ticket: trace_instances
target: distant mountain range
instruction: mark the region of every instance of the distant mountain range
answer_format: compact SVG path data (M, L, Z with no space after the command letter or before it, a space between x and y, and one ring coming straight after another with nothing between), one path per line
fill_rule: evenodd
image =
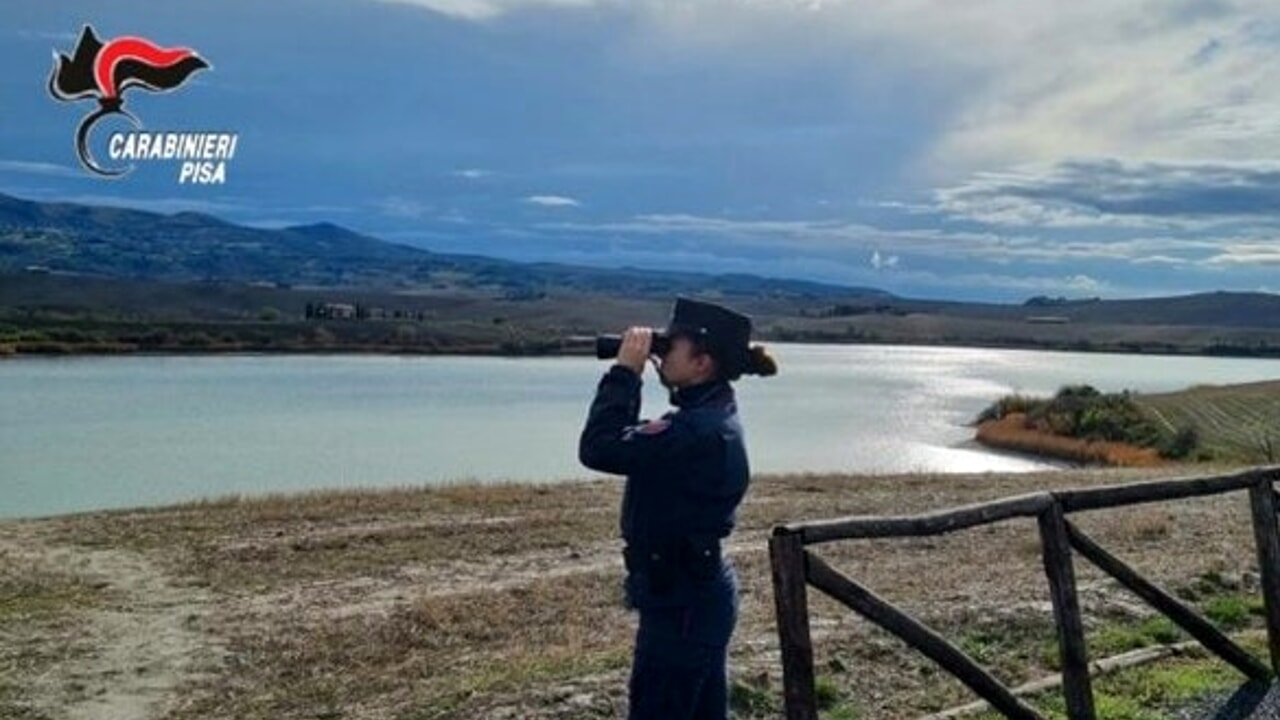
M549 293L668 301L675 294L708 294L740 299L766 315L793 316L828 324L844 318L925 316L982 321L1069 323L1076 325L1126 325L1280 329L1280 294L1219 292L1174 297L1122 300L1034 298L1017 305L903 299L881 290L739 274L678 273L636 269L608 269L547 263L522 263L475 255L443 254L379 240L327 222L271 230L238 225L205 214L186 212L168 215L138 210L68 203L35 202L0 194L0 273L44 272L153 283L205 283L417 293L478 293L497 298L526 299ZM0 300L13 304L19 283L10 282L12 293L0 292Z
M1179 326L1280 329L1280 294L1218 291L1176 296L1115 300L1095 298L1070 300L1038 297L1017 305L953 302L897 298L875 305L881 309L899 313L914 313L991 320L1010 320L1055 323L1163 326ZM830 311L836 314L857 315L865 312L865 303L855 303L848 307L836 306Z
M736 274L720 275L628 269L606 269L548 263L522 263L481 256L438 253L376 239L330 223L266 229L236 225L205 214L186 212L169 215L131 209L64 203L35 202L0 194L0 272L12 272L35 266L56 272L153 281L271 283L288 286L338 287L389 290L490 290L515 295L553 290L636 295L707 293L754 296L847 297L891 298L889 294L878 290Z

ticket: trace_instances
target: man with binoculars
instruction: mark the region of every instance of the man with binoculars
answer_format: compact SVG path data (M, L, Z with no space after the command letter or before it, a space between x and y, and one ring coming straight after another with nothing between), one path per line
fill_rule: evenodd
M744 374L773 375L778 369L763 347L750 345L751 319L711 303L678 298L666 329L632 327L620 338L601 337L597 344L597 355L618 358L599 383L579 444L579 460L590 469L627 476L621 514L628 605L640 613L630 684L630 720L721 720L727 717L727 648L737 617L737 578L722 554L721 541L729 535L749 480L748 461L731 382ZM657 356L657 372L677 409L653 421L639 422L642 377L646 361Z

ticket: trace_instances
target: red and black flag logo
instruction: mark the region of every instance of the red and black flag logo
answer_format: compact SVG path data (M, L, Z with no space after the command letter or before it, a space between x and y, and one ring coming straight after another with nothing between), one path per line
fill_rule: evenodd
M97 38L91 26L85 25L72 57L55 52L55 64L48 83L49 92L55 99L67 101L96 97L100 107L82 120L76 134L77 153L86 168L101 175L116 176L126 171L104 169L95 162L88 148L89 131L95 122L111 114L122 114L137 126L138 120L123 108L125 89L139 87L155 92L164 92L176 89L198 70L208 68L209 64L193 50L186 48L162 48L143 38L131 36L116 38L104 44Z

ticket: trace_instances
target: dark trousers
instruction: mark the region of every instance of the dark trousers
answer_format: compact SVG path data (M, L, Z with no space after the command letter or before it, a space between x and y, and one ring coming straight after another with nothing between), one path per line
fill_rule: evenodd
M726 720L728 713L727 648L737 617L737 587L732 571L728 571L705 592L701 593L688 604L639 608L640 619L629 687L630 707L629 720Z

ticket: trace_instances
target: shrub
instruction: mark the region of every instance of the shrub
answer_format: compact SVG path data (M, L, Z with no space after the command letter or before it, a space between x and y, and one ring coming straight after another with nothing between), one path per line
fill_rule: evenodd
M1064 386L1060 388L1054 399L1065 401L1075 399L1088 399L1100 397L1101 393L1095 388L1089 385Z
M170 329L164 328L151 328L136 338L136 342L143 347L158 347L169 346L175 342L175 337Z
M1181 630L1170 620L1163 616L1153 616L1143 621L1139 627L1139 631L1154 642L1162 644L1172 644L1178 642L1184 638Z
M750 717L775 715L781 709L775 694L766 683L751 680L745 681L735 679L729 689L729 706L735 713Z
M1246 599L1239 595L1231 594L1216 596L1209 600L1203 608L1206 616L1228 630L1235 630L1243 627L1249 623L1250 607Z
M986 408L975 418L974 423L978 424L993 420L999 420L1011 414L1027 414L1042 405L1047 401L1017 394L1004 396Z
M100 335L86 331L74 328L66 328L48 331L47 335L51 339L55 341L67 343L91 343L101 341Z
M180 344L186 347L208 347L214 344L213 338L203 331L196 331L183 335L180 339Z
M397 326L394 330L392 336L392 341L397 344L402 345L411 345L416 343L418 339L418 330L414 326L402 324Z
M73 347L65 343L45 340L47 341L29 342L21 342L16 345L16 352L39 354L69 354L73 352Z
M325 346L332 346L336 341L336 337L334 333L325 327L320 326L316 326L308 329L304 336L304 342L312 345Z
M830 676L821 675L815 678L814 687L814 693L816 705L819 710L827 710L833 708L840 700L841 692L838 686Z
M1184 426L1177 431L1173 437L1166 440L1159 446L1161 455L1173 459L1180 459L1185 458L1192 454L1200 444L1199 432L1192 426Z
M1024 425L1029 431L1094 443L1127 445L1153 450L1162 457L1183 458L1192 453L1199 442L1193 431L1184 431L1171 438L1147 418L1128 392L1103 394L1089 385L1063 386L1051 399L1039 399L1016 395L1006 396L982 411L975 420L980 424L1024 414ZM1144 456L1135 456L1119 463L1119 456L1126 454L1120 447L1098 447L1095 453L1110 464L1151 464ZM1089 461L1084 455L1095 454L1094 450L1086 450L1082 447L1058 455ZM1007 435L1012 428L1006 428L999 433ZM1024 445L1028 440L1019 440Z

